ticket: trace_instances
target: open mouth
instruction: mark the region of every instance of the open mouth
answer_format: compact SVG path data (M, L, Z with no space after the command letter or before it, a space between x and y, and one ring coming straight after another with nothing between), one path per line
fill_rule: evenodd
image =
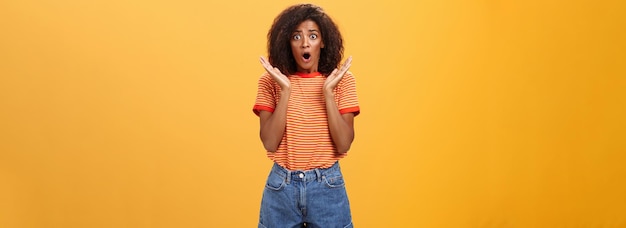
M305 53L304 52L303 57L305 60L309 60L311 56L310 53Z

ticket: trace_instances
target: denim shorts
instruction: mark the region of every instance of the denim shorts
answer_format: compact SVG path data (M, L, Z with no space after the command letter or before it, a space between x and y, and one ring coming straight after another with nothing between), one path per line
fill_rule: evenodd
M328 228L348 228L353 227L349 203L342 174L338 162L328 169L316 169L304 171L290 171L275 163L268 177L262 198L259 223L258 228L293 228L297 227Z

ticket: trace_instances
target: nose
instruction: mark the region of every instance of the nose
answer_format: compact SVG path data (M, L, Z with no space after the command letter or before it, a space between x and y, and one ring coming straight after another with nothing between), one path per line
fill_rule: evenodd
M308 37L305 36L302 40L302 48L306 48L310 46L310 43Z

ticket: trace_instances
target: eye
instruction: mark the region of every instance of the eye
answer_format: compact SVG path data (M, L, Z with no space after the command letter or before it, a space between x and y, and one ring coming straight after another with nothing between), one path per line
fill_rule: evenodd
M293 37L293 40L300 40L301 39L301 35L300 34L297 34L293 35L292 39Z
M316 34L312 34L308 37L311 39L317 39L318 35Z

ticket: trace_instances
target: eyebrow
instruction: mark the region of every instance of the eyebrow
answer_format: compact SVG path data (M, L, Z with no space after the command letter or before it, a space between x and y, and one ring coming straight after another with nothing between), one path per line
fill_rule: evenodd
M313 29L311 29L307 31L311 32L318 32L320 31ZM298 29L293 32L301 32L303 31Z

